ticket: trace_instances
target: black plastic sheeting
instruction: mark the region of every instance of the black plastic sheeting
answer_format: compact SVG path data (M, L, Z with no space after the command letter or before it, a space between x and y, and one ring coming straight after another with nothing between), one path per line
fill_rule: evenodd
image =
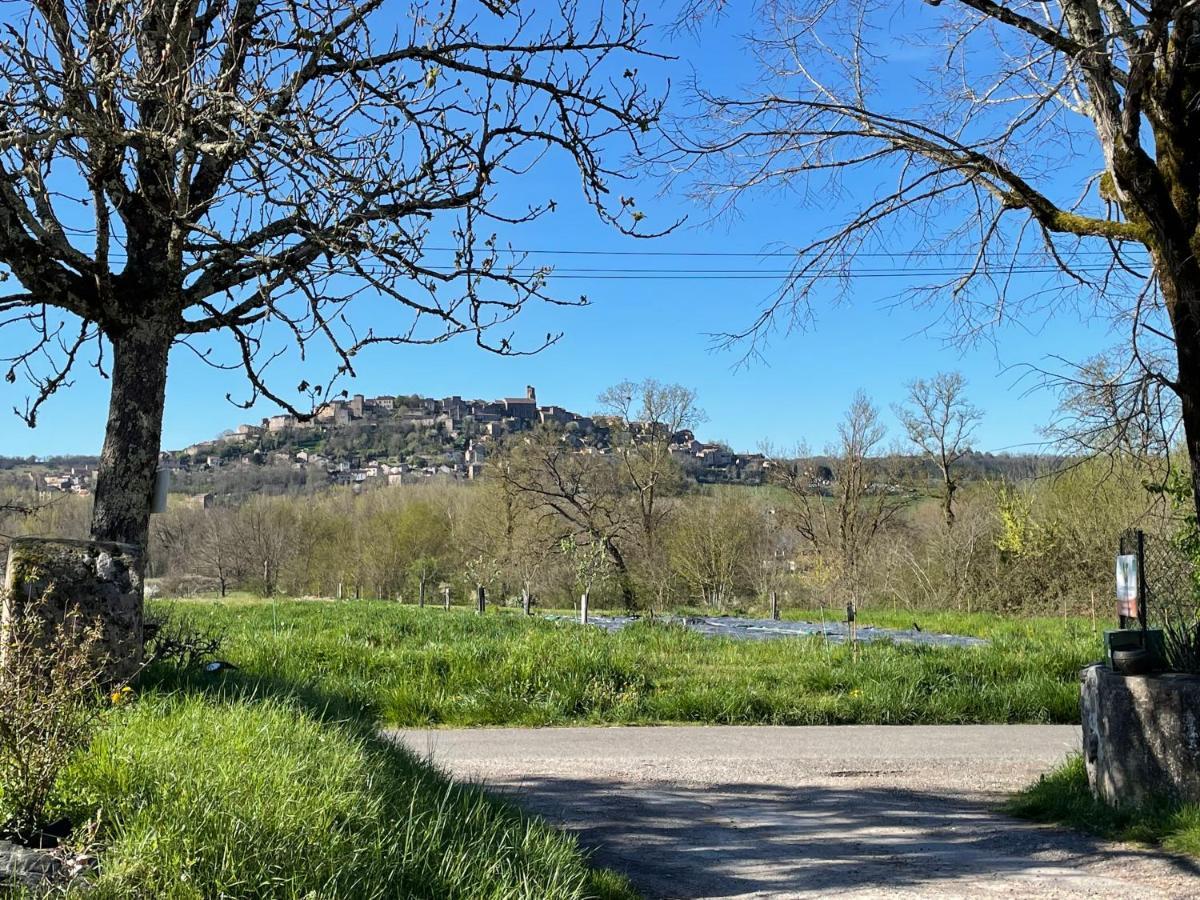
M848 639L848 625L843 622L818 622L722 617L670 617L656 617L654 621L682 625L701 634L751 640L770 640L791 637L823 636L831 642L842 643ZM884 640L902 643L931 646L966 647L986 645L988 641L982 638L929 632L913 629L894 629L860 625L857 630L858 641L868 642ZM643 620L636 616L608 616L594 615L589 617L589 624L610 631L616 631L628 625ZM557 620L572 620L566 616L551 616Z

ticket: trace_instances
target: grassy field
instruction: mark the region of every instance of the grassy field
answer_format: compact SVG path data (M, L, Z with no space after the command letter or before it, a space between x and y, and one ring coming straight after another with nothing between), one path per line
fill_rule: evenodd
M406 753L379 740L364 722L332 718L296 700L236 695L236 691L159 693L151 691L117 717L60 783L60 810L80 823L100 810L100 875L87 898L345 898L563 898L631 898L637 896L618 875L590 869L574 840L473 788L459 787Z
M638 896L621 876L591 867L574 839L475 788L457 785L404 750L378 737L374 707L361 704L362 687L345 679L315 675L324 667L325 640L316 633L309 647L290 645L315 666L304 674L274 664L284 635L297 636L295 616L312 609L299 603L282 607L274 618L269 603L188 608L197 620L234 625L227 655L245 668L225 675L182 674L161 664L144 672L134 702L108 711L103 731L60 780L51 814L68 816L78 826L98 815L99 876L85 896L102 900L111 898L357 900L408 898L632 900Z
M324 698L389 725L538 725L679 722L738 724L1076 722L1079 668L1099 656L1099 640L1088 621L1068 619L1015 620L990 615L917 614L922 629L988 637L988 647L937 648L884 644L861 645L857 661L849 648L814 639L748 642L702 636L678 626L642 622L615 634L495 610L481 618L464 610L419 609L385 602L239 601L182 601L167 605L204 627L227 633L225 655L243 668L230 682L252 691L256 684ZM909 627L915 614L865 611L863 623Z
M1015 815L1037 821L1071 826L1108 838L1160 846L1170 851L1200 856L1200 805L1160 805L1131 809L1115 809L1096 800L1091 794L1082 757L1076 756L1059 769L1022 792L1008 804L1008 811Z
M160 601L154 605L205 630L225 632L222 656L239 666L234 672L183 675L161 665L146 672L133 705L113 710L99 737L60 782L56 810L79 822L98 811L101 868L91 898L241 898L630 898L635 894L619 875L590 868L574 840L474 788L458 786L377 735L378 725L463 725L672 722L763 723L1071 722L1076 720L1078 668L1099 654L1091 623L1078 620L1014 620L985 615L919 614L922 629L985 636L991 644L973 648L934 648L884 644L862 645L856 658L849 648L810 638L752 643L702 636L678 627L644 621L617 634L495 609L482 618L464 610L418 609L387 602L269 601L240 598L223 601ZM908 628L914 615L867 611L863 623Z

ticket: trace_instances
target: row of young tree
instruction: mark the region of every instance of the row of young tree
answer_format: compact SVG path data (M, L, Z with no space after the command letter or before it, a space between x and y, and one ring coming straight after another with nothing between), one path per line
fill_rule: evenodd
M855 397L838 428L838 440L818 457L802 446L786 453L768 450L765 486L702 487L686 477L671 447L672 437L704 421L692 390L651 380L615 385L599 398L613 436L607 453L582 450L561 431L547 428L512 436L493 457L482 481L252 497L246 502L198 509L182 498L154 522L149 570L167 594L248 590L263 594L388 598L420 603L466 600L481 585L494 600L562 607L589 593L594 604L636 609L694 606L725 610L764 604L771 592L792 605L884 604L928 608L1031 610L1087 607L1107 592L1115 536L1135 523L1154 530L1172 528L1158 494L1143 485L1163 482L1144 457L1118 455L1054 468L1023 481L963 480L958 465L967 452L982 414L966 399L963 379L953 372L911 383L906 402L895 408L909 452L890 442L878 410L862 393ZM65 496L31 511L16 502L0 523L0 531L86 536L89 518L87 498Z
M859 393L839 424L837 441L818 458L805 448L767 453L766 485L703 487L686 478L670 447L673 435L704 420L692 390L651 381L618 384L599 398L613 433L609 452L583 451L551 427L512 436L490 460L485 479L474 483L439 483L368 490L332 489L309 496L254 497L244 504L201 509L179 503L155 521L150 565L167 593L245 589L265 594L387 598L416 603L466 602L481 585L494 601L568 607L588 593L593 604L639 610L694 606L723 610L762 606L773 591L786 604L809 607L844 604L1031 611L1087 608L1108 595L1114 540L1128 526L1169 529L1169 515L1145 485L1155 480L1144 459L1118 456L1057 467L1024 481L961 480L956 464L967 452L982 414L967 401L962 377L952 373L912 383L906 403L895 408L909 448L919 450L924 466L890 443L878 409ZM86 531L86 514L67 516L58 504L60 523Z

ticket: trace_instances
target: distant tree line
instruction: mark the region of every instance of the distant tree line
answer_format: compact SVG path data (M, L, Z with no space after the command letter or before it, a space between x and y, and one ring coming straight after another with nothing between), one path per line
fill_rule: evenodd
M671 437L704 420L693 391L652 381L619 384L600 398L613 437L608 452L581 451L569 432L546 427L510 436L491 458L483 480L356 489L272 484L275 495L250 490L207 506L180 496L154 521L150 573L168 595L248 590L259 594L384 599L415 603L467 602L481 585L494 602L569 608L588 592L592 605L637 610L695 607L723 611L764 607L773 591L784 606L841 608L848 600L864 606L1031 612L1084 609L1108 599L1115 537L1131 524L1159 530L1171 527L1158 494L1143 487L1158 477L1144 457L1113 456L1087 461L1048 457L1040 470L1032 464L1018 477L974 477L969 466L985 456L969 450L981 413L967 402L961 377L944 375L914 382L897 412L909 449L890 440L877 408L860 392L838 426L837 440L818 455L803 446L781 451L765 447L766 483L760 487L699 485L685 475ZM0 512L0 531L87 535L87 498L63 496L30 514ZM242 467L236 472L268 472L270 467Z

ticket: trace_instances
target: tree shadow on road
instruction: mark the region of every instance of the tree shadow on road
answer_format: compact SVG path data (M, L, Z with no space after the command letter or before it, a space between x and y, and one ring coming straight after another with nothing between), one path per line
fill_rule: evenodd
M969 895L971 881L1003 878L1047 887L1047 879L1060 878L1063 895L1094 896L1100 882L1080 878L1079 867L1092 879L1123 878L1127 889L1144 877L1176 883L1200 877L1200 867L1191 859L1108 843L1086 834L1022 822L1002 815L991 802L930 792L856 784L839 789L822 785L791 787L740 784L696 785L621 782L607 779L528 776L512 781L489 781L487 786L509 793L520 805L578 833L584 846L594 849L594 862L623 872L650 897L683 898L866 891L914 891L942 882ZM1200 895L1200 879L1183 894Z

